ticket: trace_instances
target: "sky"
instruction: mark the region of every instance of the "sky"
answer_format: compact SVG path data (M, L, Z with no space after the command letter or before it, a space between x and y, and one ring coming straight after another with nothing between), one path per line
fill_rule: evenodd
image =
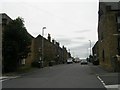
M24 23L27 30L32 36L37 37L37 35L42 34L42 28L45 27L47 28L45 29L44 30L44 37L47 38L48 32L51 36L51 38L59 42L61 47L64 45L67 49L71 53L73 57L86 58L87 58L90 53L90 41L88 40L91 40L91 46L93 46L98 39L97 33L98 23L98 1L96 0L1 0L0 3L0 13L5 13L10 17L13 19L20 17L24 18Z

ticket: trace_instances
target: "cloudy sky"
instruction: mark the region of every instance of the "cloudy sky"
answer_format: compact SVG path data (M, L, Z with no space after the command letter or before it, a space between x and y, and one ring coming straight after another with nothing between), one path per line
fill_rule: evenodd
M90 41L88 40L91 40L93 46L97 40L97 28L98 22L97 24L98 18L98 1L96 0L1 0L0 3L2 7L1 9L0 7L0 13L5 13L13 19L17 18L19 16L23 18L24 18L25 24L25 26L30 34L35 37L39 34L43 33L42 32L42 28L45 27L47 28L44 31L44 37L47 38L47 34L50 33L52 38L53 39L54 39L60 43L60 46L64 46L63 45L71 52L72 56L83 58L86 58L90 53Z

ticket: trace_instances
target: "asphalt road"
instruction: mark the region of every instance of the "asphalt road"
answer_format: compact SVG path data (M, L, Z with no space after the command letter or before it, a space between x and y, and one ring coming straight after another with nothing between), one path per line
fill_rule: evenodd
M58 65L50 67L46 67L46 68L39 69L31 73L27 74L15 79L7 80L2 83L2 88L104 88L103 84L100 81L90 68L90 66L86 65L80 65L80 63L75 63L73 64L66 64Z

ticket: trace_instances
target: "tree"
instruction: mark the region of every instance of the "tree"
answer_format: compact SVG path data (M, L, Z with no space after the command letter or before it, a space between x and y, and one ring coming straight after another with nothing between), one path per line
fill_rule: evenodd
M3 32L3 46L2 44L3 50L3 64L4 70L5 72L14 71L19 67L20 60L27 57L27 55L30 51L30 48L28 46L30 45L31 41L31 39L24 25L24 22L22 18L19 17L17 18L14 20L13 20L6 26L4 31Z

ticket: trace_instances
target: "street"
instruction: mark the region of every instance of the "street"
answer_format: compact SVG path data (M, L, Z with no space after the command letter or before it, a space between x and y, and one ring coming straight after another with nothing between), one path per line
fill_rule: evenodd
M80 63L75 63L73 64L67 64L57 65L55 66L42 68L30 73L14 79L4 81L2 84L2 88L104 88L103 84L100 81L91 69L89 65L80 65Z
M34 89L77 89L108 90L120 90L120 28L120 0L112 0L115 2L109 2L106 0L90 0L90 3L86 0L73 0L28 0L20 1L19 3L15 2L9 2L15 0L1 0L0 3L4 8L0 10L1 11L0 16L0 33L0 44L1 42L0 49L1 54L0 59L0 66L1 70L0 79L0 90L16 90L23 89L27 90Z

